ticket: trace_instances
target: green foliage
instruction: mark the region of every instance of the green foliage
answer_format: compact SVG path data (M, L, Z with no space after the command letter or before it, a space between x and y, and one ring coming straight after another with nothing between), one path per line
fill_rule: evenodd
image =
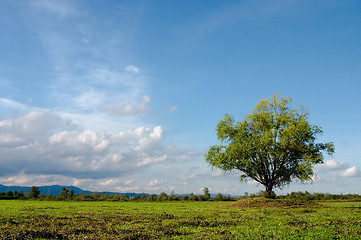
M223 195L220 193L219 193L214 197L214 201L222 201L223 199Z
M141 198L139 198L143 201L145 201L147 198L145 193L142 193Z
M157 198L158 201L167 201L168 199L168 197L166 193L164 192L160 193L160 194Z
M197 195L196 195L193 193L191 193L190 196L190 200L193 201L198 201L198 199Z
M190 200L190 196L188 195L183 195L182 198L182 200L186 201Z
M315 125L311 125L308 121L308 113L303 110L299 111L290 107L291 98L280 98L275 94L271 100L266 99L262 99L254 109L252 113L248 115L244 121L235 122L232 116L225 114L224 119L219 122L216 129L218 138L222 144L211 146L206 156L206 160L213 168L219 168L224 171L236 170L241 172L240 181L246 181L251 178L264 186L269 198L273 189L289 184L294 178L303 181L311 180L313 173L312 166L323 162L323 156L322 152L325 151L331 155L334 151L334 147L333 143L316 143L316 137L322 133L321 127Z
M152 194L148 197L148 201L156 201L157 197L156 194Z
M303 192L299 191L297 192L292 192L282 196L282 195L277 198L284 199L288 199L307 200L323 200L321 201L330 200L340 200L357 201L361 201L361 195L355 194L340 194L320 193L310 193L307 191Z
M72 200L74 196L74 190L70 189L72 190L70 190L64 187L63 186L61 192L59 196L62 200Z
M189 195L183 195L181 198L173 193L169 196L164 192L157 196L155 193L148 196L144 193L139 196L127 197L126 195L118 194L114 194L108 195L104 193L80 194L75 194L70 190L64 188L62 192L58 195L43 195L41 194L35 199L41 201L91 201L128 202L149 201L147 202L158 201L162 202L169 201L236 201L240 199L248 198L267 197L267 192L263 191L259 191L258 193L254 193L248 194L247 192L241 197L224 196L219 192L213 199L210 197L208 188L203 188L204 194L200 195L196 195L192 193ZM272 191L272 198L283 199L306 200L344 200L361 201L361 195L355 194L337 194L321 193L297 192L293 192L283 195L276 196L276 194ZM11 199L34 200L29 194L25 194L21 191L14 190L14 192L10 191L6 192L0 192L0 199Z
M205 201L207 201L211 199L211 198L208 187L204 187L203 192L204 190L204 194L203 197Z
M32 187L29 192L29 197L32 198L38 198L40 194L40 191L38 187L36 186L32 186Z

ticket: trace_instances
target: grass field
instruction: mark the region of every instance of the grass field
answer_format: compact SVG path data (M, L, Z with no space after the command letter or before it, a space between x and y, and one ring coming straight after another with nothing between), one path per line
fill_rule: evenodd
M68 202L1 200L0 205L0 239L32 239L36 238L51 239L186 239L361 239L361 202L328 202L317 205L290 207L276 207L268 206L248 207L230 206L231 202Z

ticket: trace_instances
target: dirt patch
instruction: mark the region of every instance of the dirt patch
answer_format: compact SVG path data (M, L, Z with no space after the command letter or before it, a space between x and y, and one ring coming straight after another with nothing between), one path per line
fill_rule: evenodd
M256 208L265 207L270 207L281 208L288 207L286 208L295 207L316 207L319 205L318 204L314 202L298 200L280 199L255 198L251 198L247 199L243 199L232 204L228 205L228 207L235 208L247 208L252 207Z

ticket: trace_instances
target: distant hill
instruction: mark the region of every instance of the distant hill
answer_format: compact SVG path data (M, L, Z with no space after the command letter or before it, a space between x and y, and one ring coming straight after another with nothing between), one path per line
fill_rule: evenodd
M52 186L38 186L40 191L43 195L59 195L61 192L62 187L64 187L70 190L72 189L74 192L74 194L91 194L94 192L90 191L84 190L74 186L73 186L72 186L50 185ZM4 192L17 190L18 191L22 190L25 193L29 193L31 187L23 186L7 186L0 184L0 192ZM107 195L118 194L124 195L128 197L133 197L137 196L141 197L142 193L129 193L109 192L97 192L99 193L103 193ZM181 197L184 195L190 195L188 194L175 194L175 196L177 196ZM211 194L211 198L215 198L216 194ZM148 198L151 194L145 193ZM229 196L226 194L222 196ZM240 196L235 196L238 197Z
M93 192L89 191L83 190L77 187L71 186L67 186L54 185L50 186L38 186L41 193L45 195L57 195L61 193L62 186L70 190L72 189L74 192L74 194L79 194L83 193L86 194L90 194ZM1 185L0 183L0 192L4 192L17 190L18 191L22 190L25 193L29 193L31 187L21 186L9 186Z
M61 192L62 187L64 187L70 190L74 190L74 194L89 194L94 193L91 191L83 190L77 187L73 186L67 186L53 185L51 186L38 186L39 189L42 194L47 195L59 195ZM25 193L29 193L31 187L23 186L7 186L0 184L0 192L15 191L13 190L21 191L21 190ZM139 193L128 193L108 192L100 192L98 193L103 193L108 195L115 194L120 194L125 195L128 197L140 196L143 194ZM146 194L147 198L150 194Z

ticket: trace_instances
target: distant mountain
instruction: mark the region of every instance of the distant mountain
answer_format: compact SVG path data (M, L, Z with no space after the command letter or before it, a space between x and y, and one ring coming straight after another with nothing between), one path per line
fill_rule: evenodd
M54 185L50 186L38 186L39 189L42 194L47 195L59 195L61 192L62 187L64 187L68 189L69 190L73 190L75 195L76 194L89 194L94 193L91 191L83 190L77 187L73 186L67 186ZM29 193L31 187L21 186L9 186L1 185L0 183L0 192L5 192L17 190L17 191L21 191L21 190L25 193ZM116 194L126 195L128 197L132 197L139 196L139 197L143 194L139 193L128 193L108 192L97 192L99 193L103 193L107 195ZM146 194L147 198L150 194Z
M62 186L70 190L72 189L74 192L74 194L79 194L83 193L86 194L90 194L93 192L89 191L83 190L77 187L71 186L66 186L54 185L50 186L39 186L39 189L42 194L47 195L57 195L61 193ZM19 191L21 190L25 193L29 193L31 187L21 186L9 186L1 185L0 183L0 192L14 191L15 190Z
M67 186L54 185L50 186L40 186L39 189L42 194L47 195L59 195L61 192L62 187L64 187L68 189L69 190L73 190L74 192L74 194L79 194L83 193L85 194L89 194L93 193L91 191L83 190L77 187L71 186Z
M61 192L62 187L64 187L70 190L74 190L74 194L92 194L93 192L91 191L83 190L77 187L73 186L67 186L53 185L51 186L38 186L39 189L42 194L47 195L59 195ZM22 190L25 193L29 193L31 187L21 186L9 186L1 185L0 183L0 192L4 192L17 190L18 191ZM128 197L133 197L137 196L141 197L142 193L128 193L108 192L97 192L100 194L112 195L113 194L119 194L124 195ZM190 195L188 194L175 194L175 196L177 196L181 197L184 195ZM211 194L211 198L215 198L216 194ZM146 197L148 197L151 195L146 193ZM228 197L228 194L225 194L224 197ZM238 197L240 196L235 196Z

